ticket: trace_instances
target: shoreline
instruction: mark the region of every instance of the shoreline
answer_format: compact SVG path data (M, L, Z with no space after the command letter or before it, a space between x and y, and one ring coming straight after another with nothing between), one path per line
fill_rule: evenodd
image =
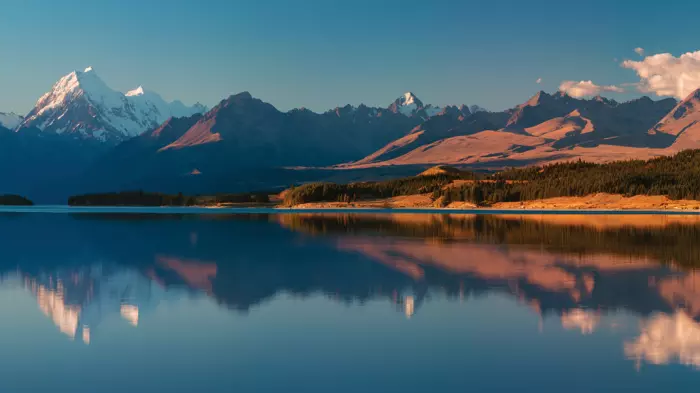
M418 194L352 202L319 202L299 204L294 206L281 206L279 198L271 203L233 203L187 206L72 206L66 205L0 206L0 213L73 213L77 214L90 213L100 214L113 213L154 214L220 214L287 213L374 213L479 214L577 214L581 215L610 214L671 214L700 215L700 201L692 200L672 200L665 196L652 196L640 195L628 197L617 194L598 193L582 197L559 197L518 202L502 202L487 206L480 206L467 202L453 202L446 205L440 200L433 200L429 194Z
M700 211L700 201L694 200L672 200L665 196L658 196L638 195L629 197L618 194L597 193L581 197L558 197L516 202L501 202L488 206L479 206L469 202L453 202L446 205L440 200L434 200L427 194L421 194L383 199L352 202L318 202L299 204L291 207L297 209L338 209L369 208L398 209L405 208L443 210L447 211L462 210L470 210L547 211L657 211L661 212L672 211Z
M340 214L344 213L355 214L419 214L460 215L464 214L481 215L648 215L682 215L695 216L700 215L700 210L690 209L625 209L603 208L579 209L549 208L462 208L428 208L424 207L386 208L358 207L305 207L301 208L291 207L228 207L222 208L200 207L149 207L127 206L72 207L65 205L36 205L32 206L0 206L0 214L119 214L172 215L190 214L213 215L244 214Z

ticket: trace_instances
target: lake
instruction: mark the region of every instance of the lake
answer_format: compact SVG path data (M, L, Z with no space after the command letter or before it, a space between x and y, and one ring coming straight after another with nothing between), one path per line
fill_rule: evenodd
M693 268L700 265L700 215L523 214L351 213L306 212L283 214L263 210L252 213L219 211L138 210L81 210L38 208L32 210L5 209L0 218L0 392L132 392L511 392L695 392L700 381L700 275Z

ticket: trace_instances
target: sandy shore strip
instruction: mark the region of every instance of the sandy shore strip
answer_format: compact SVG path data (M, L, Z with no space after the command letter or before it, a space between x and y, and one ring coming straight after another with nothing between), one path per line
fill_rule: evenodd
M292 206L293 209L398 209L404 208L419 209L442 209L449 210L468 209L491 210L606 210L614 211L621 210L667 211L680 210L700 210L700 201L692 200L672 200L665 196L653 196L639 195L630 197L614 194L599 193L581 197L561 197L519 202L501 202L488 207L479 207L472 203L466 202L453 202L446 206L440 206L439 202L433 200L429 194L402 196L385 199L350 202L326 202L306 203Z

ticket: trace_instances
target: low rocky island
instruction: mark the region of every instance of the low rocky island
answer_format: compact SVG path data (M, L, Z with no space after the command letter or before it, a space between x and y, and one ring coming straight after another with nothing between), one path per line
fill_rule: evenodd
M34 203L30 200L22 196L10 194L6 194L4 195L0 195L0 205L13 206L32 206Z

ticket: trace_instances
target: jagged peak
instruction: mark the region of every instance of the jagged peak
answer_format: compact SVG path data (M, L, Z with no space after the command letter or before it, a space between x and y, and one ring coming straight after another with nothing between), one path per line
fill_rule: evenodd
M125 95L129 97L136 96L141 96L145 94L145 92L142 86L140 84L138 87L132 90L128 91Z
M457 107L457 108L463 115L468 116L474 113L474 112L469 106L465 104L462 104Z
M407 116L412 116L416 112L421 109L425 108L425 106L421 100L412 92L408 91L396 99L388 108L391 111L395 113L400 113Z
M87 67L84 72L75 70L63 76L52 86L51 90L40 97L36 104L40 114L47 110L57 107L72 99L83 95L87 92L88 94L98 97L104 101L105 97L111 104L116 100L115 95L120 94L111 89L97 76L92 67Z
M454 105L448 105L444 107L443 107L441 111L437 114L438 116L447 115L465 115L465 113L462 108L464 106L463 104L460 108Z
M472 114L479 112L489 112L489 110L478 105L472 105L468 106L469 109Z
M598 102L607 105L612 106L616 106L619 104L616 100L604 97L600 95L596 95L590 100L593 101Z
M635 99L628 102L653 102L653 100L648 96L645 95Z
M552 96L544 91L540 90L528 100L526 101L524 105L534 106L538 105L545 99L552 98Z
M355 107L349 104L345 104L347 105L341 107L337 107L332 111L338 116L340 116L345 114L354 112L356 109Z
M400 97L397 100L401 102L402 105L408 105L416 103L420 101L414 93L410 91L409 91L405 93Z

